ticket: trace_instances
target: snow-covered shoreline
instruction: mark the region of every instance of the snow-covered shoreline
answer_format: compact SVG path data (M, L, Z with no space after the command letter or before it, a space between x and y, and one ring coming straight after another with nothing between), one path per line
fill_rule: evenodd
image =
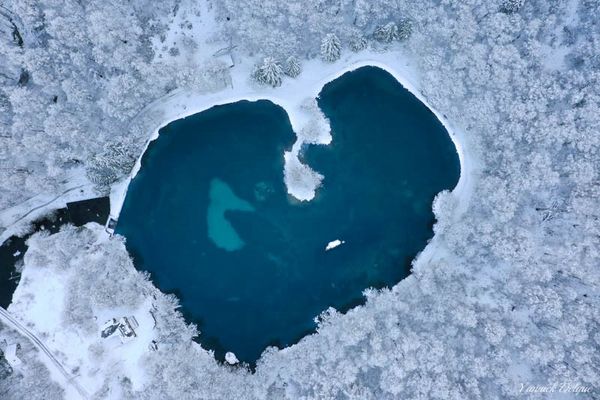
M304 61L302 74L295 79L285 79L281 87L273 88L256 85L248 79L251 69L250 61L246 59L232 69L232 86L219 92L206 94L183 89L178 89L161 98L154 101L138 114L138 119L150 113L162 113L163 118L155 125L148 127L147 131L151 133L130 174L112 185L110 191L111 217L117 219L120 213L129 184L137 174L141 166L141 161L150 143L158 137L160 129L175 120L201 112L215 106L246 100L250 101L267 100L282 107L286 111L294 132L298 134L310 118L302 104L308 99L315 99L325 85L346 73L368 65L384 69L431 110L445 127L457 150L460 162L460 176L458 184L452 191L459 201L460 209L466 209L471 190L473 165L476 161L471 151L466 158L465 153L464 135L430 104L420 90L419 77L415 67L410 64L411 59L397 50L384 53L365 51L358 53L347 53L336 63L324 63L317 59ZM78 201L94 197L93 187L82 170L78 170L65 185L66 191L62 195L56 196L41 194L34 199L0 212L0 223L6 230L0 233L0 244L14 234L19 234L29 222L65 205L69 201ZM302 141L300 137L286 157L300 164L297 157ZM314 189L302 192L298 189L295 194L299 199L308 200L314 196ZM330 137L323 137L321 143L329 143Z
M446 129L456 148L460 163L460 178L452 192L457 198L462 209L466 208L470 195L472 183L470 176L473 171L473 160L466 160L463 134L439 112L432 107L419 89L419 78L409 59L398 51L383 53L366 51L356 54L347 54L338 61L330 64L314 59L304 63L302 74L295 79L285 79L281 87L273 88L257 85L249 79L251 66L246 64L236 65L232 71L232 83L231 87L215 93L201 94L190 91L183 91L168 95L166 101L160 108L165 116L158 125L151 129L151 134L136 162L129 176L113 184L110 191L111 205L111 218L118 219L130 182L137 174L141 167L141 161L150 143L158 137L160 129L174 121L204 111L213 107L243 101L252 101L267 100L283 108L287 114L297 139L291 150L284 153L286 173L289 168L301 164L298 155L303 143L308 141L300 133L311 118L303 106L307 99L315 99L325 85L346 73L367 66L380 68L388 72L404 87L432 111ZM318 176L312 185L300 187L290 187L286 181L289 193L300 200L309 200L313 198L320 182L318 174L306 167L307 172ZM315 142L328 145L332 139L328 131L322 133Z
M130 175L111 187L111 217L118 218L129 184L141 168L141 160L150 143L158 137L160 129L172 121L203 111L212 107L244 100L252 101L267 100L283 108L287 113L294 131L297 135L310 120L312 116L305 110L306 99L315 99L326 84L349 72L365 66L372 66L384 69L431 110L445 127L454 143L460 160L460 178L452 193L462 202L467 202L470 194L471 180L471 160L467 160L461 134L439 113L433 109L419 90L418 76L408 63L401 64L402 57L397 52L385 54L366 52L361 54L349 54L334 64L325 64L318 60L313 60L305 63L303 74L296 80L286 79L280 88L256 87L247 78L250 69L240 65L233 77L233 88L210 94L200 94L189 91L180 90L167 96L164 104L156 103L164 115L164 119L154 128ZM16 300L9 308L22 317L27 315L30 320L49 322L34 315L39 315L39 307L26 312L24 299L30 298L27 294L37 286L20 284L15 295ZM51 332L49 346L56 351L64 347L63 343L69 336L58 328L58 323L51 321L55 326L36 325L36 330L43 332ZM439 253L446 253L439 240L434 238L418 257L415 262L420 263ZM297 140L292 149L283 155L297 161L297 156L303 142L308 139L298 135ZM134 371L134 383L136 388L144 385L144 379L139 369L129 365L129 370ZM134 361L138 360L148 340L138 342L131 350L136 355L129 358ZM78 347L73 353L66 351L64 360L68 365L76 365ZM121 314L134 313L140 321L146 314L140 310L121 310ZM80 379L89 389L98 390L93 381L89 377ZM410 277L395 285L393 290L399 290L415 278ZM318 142L326 144L331 140L328 131L318 138ZM39 270L36 278L31 280L47 286L47 281L41 278L42 270ZM299 193L308 201L313 193L303 192ZM58 283L52 285L55 292L63 294ZM28 270L25 275L28 279L35 271ZM81 193L89 197L89 190ZM103 236L103 231L97 231L98 236ZM295 345L280 351L289 351ZM61 296L57 296L56 300L60 303ZM151 331L143 330L148 336ZM109 318L108 314L100 319Z
M110 236L102 225L95 223L32 235L18 265L22 275L8 310L17 322L0 334L0 398L37 400L81 398L52 360L56 359L93 399L272 399L329 398L384 399L519 398L536 387L559 387L549 398L595 397L600 379L598 308L600 304L599 158L600 90L598 47L600 43L600 2L575 0L556 2L513 0L455 2L317 1L262 2L174 0L159 2L63 2L6 0L2 6L3 28L0 100L0 241L31 232L35 222L71 202L106 194L106 182L122 179L112 190L113 205L121 206L143 148L165 123L213 106L241 100L266 99L283 106L297 134L312 142L327 142L328 123L315 107L314 97L326 82L365 64L385 69L436 115L454 140L461 166L457 186L439 193L431 205L436 219L431 240L410 262L411 275L389 288L363 290L364 303L346 311L323 310L316 320L317 330L286 349L268 348L252 371L242 363L222 363L193 339L199 333L178 310L177 295L163 294L148 275L136 268L121 235ZM309 199L321 177L298 161L301 140L284 154L293 173L284 175L296 197ZM114 329L113 319L135 321L137 338L130 341L104 335L107 320ZM283 85L276 88L255 85L249 78L254 66L261 68L257 78ZM329 241L355 240L344 234L335 234L320 243L321 252ZM27 330L44 345L36 349ZM6 375L6 362L16 367ZM324 176L325 187L334 177Z

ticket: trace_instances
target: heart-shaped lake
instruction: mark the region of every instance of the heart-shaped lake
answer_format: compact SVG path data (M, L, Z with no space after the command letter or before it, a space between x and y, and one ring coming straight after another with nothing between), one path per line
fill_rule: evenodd
M313 145L303 149L302 160L325 177L312 202L299 202L288 196L283 177L283 154L296 140L285 110L268 101L240 102L219 106L166 125L143 156L141 169L129 186L116 231L124 236L138 268L151 272L154 283L163 291L178 294L186 319L200 326L200 343L223 359L226 351L233 351L239 359L253 365L268 345L289 346L315 329L314 318L330 306L342 311L361 303L363 289L394 285L409 274L411 261L433 235L432 200L439 191L454 188L459 178L459 156L447 132L433 113L383 69L364 66L325 85L317 102L330 122L333 141L329 146Z

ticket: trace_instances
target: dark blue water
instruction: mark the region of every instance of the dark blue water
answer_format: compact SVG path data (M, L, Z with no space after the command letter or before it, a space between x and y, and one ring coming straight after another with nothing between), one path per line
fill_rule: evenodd
M393 285L409 274L411 261L433 235L432 199L439 191L455 187L459 177L459 158L449 136L435 116L388 73L370 66L348 73L323 87L318 103L331 123L333 142L328 146L310 146L303 151L303 160L326 177L314 201L301 203L289 197L283 182L283 153L296 139L284 110L267 101L241 102L216 107L165 126L143 157L141 170L130 185L116 231L124 236L139 269L150 271L159 289L179 295L185 317L200 327L199 341L222 359L226 351L233 351L239 359L253 365L267 345L288 346L315 329L314 317L330 306L344 311L361 302L363 289ZM325 252L326 243L338 239L346 241L341 246Z

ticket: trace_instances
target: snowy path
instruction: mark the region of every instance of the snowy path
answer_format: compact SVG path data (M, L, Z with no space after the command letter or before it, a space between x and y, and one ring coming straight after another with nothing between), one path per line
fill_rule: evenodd
M12 317L8 311L1 307L0 308L0 321L11 327L26 337L46 356L50 363L46 363L47 366L53 365L55 370L63 377L66 383L74 388L83 399L87 399L89 396L86 392L65 369L62 365L53 355L47 347L30 331L26 328L13 317Z
M0 210L0 245L13 234L21 235L27 224L45 215L54 210L65 207L68 202L83 200L96 197L93 184L88 181L84 173L80 171L79 173L74 173L69 187L65 187L58 193L42 193L10 208L4 210Z
M15 224L21 221L34 212L42 208L47 206L56 201L60 199L64 196L75 190L83 187L85 185L78 185L80 186L73 187L64 191L50 200L42 204L29 209L27 212L11 223ZM12 208L22 208L23 204L27 203L38 197L36 196Z

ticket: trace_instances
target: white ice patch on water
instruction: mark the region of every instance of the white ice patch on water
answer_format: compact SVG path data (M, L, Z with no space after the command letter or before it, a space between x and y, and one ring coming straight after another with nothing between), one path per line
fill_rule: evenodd
M326 251L328 251L337 247L345 243L345 241L343 240L337 239L335 240L330 242L326 245L325 250Z

